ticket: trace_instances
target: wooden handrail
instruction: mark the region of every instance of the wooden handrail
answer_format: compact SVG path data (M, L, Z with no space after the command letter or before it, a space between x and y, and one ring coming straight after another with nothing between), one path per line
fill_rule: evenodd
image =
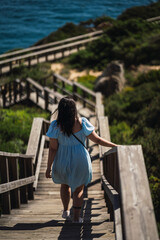
M35 176L30 176L32 177L27 177L23 179L18 180L9 182L10 183L0 184L0 194L5 193L12 190L16 189L29 184L34 182L35 180Z
M0 65L2 65L10 63L15 61L27 59L33 57L40 55L43 56L41 55L46 55L47 53L51 53L55 52L59 50L63 50L68 48L71 47L72 47L72 48L81 44L84 44L97 39L100 37L94 37L89 39L88 39L72 43L70 43L65 45L52 48L44 50L39 51L34 53L31 53L17 57L13 58L0 61Z
M3 54L0 55L0 58L2 58L14 56L27 52L31 51L35 51L37 50L46 48L57 45L61 45L61 44L77 40L82 39L87 37L91 37L95 35L99 35L103 33L103 32L104 31L101 30L97 31L85 34L70 38L68 38L64 40L57 41L45 44L24 49L12 52Z
M141 146L119 146L106 151L105 147L100 147L100 168L102 181L102 185L105 192L105 197L109 211L111 219L114 220L115 225L115 229L116 239L134 240L137 239L143 240L146 239L154 239L158 240L158 234L151 197L145 165ZM108 118L104 116L104 111L97 108L102 104L102 99L101 94L97 93L96 96L96 102L97 116L100 136L106 138L104 139L110 140L110 135L109 131Z
M32 159L33 161L33 156L29 155L28 156L23 154L13 153L0 152L0 170L1 182L0 186L1 202L2 213L9 214L10 214L11 210L11 206L13 208L19 208L21 203L27 203L28 199L31 200L34 198L33 191L33 184L35 177L33 174L33 166Z
M158 17L155 17L147 19L148 22L151 22L160 21L160 16L156 16Z

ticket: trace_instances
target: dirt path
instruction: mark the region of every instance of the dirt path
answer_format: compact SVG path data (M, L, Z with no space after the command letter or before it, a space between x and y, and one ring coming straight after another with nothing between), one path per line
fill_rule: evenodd
M51 67L52 71L65 77L69 80L73 81L77 81L78 77L81 77L87 75L91 75L97 77L103 73L101 72L96 71L96 72L92 70L87 70L79 71L72 69L71 70L65 69L65 65L61 63L54 63L50 65L52 66Z

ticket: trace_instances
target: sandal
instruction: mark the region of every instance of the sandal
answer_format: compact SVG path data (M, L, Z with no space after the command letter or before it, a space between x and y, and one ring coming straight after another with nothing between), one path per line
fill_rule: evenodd
M67 220L70 220L71 219L70 212L68 209L67 211L63 211L62 215L62 219L63 218Z

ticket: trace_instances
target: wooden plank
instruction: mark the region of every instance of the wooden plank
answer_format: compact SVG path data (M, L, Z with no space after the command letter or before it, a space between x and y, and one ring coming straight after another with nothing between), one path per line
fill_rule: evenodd
M38 83L33 80L34 79L28 78L25 80L27 81L31 84L37 89L41 91L43 91L43 87Z
M51 48L49 49L43 50L33 53L31 53L17 57L0 61L0 65L4 64L8 64L16 61L22 60L26 60L32 57L32 58L37 56L40 55L42 56L43 54L44 56L48 53L53 53L58 51L62 51L64 49L73 48L79 46L77 45L85 44L98 39L100 37L98 36L99 37L94 37L80 41L75 42L60 46Z
M18 161L18 158L12 158L12 157L8 159L9 171L9 178L10 182L13 181L15 181L19 179ZM20 190L17 188L15 189L10 192L11 202L11 208L19 208L20 206Z
M0 156L0 170L1 182L2 184L5 183L9 182L9 174L8 159L6 157L2 156ZM11 203L10 196L10 192L5 192L4 194L3 192L1 199L1 203L2 213L6 214L10 214L11 210Z
M118 146L117 148L119 169L120 175L120 182L121 196L123 219L123 224L125 239L133 240L137 239L142 240L150 239L159 240L158 236L153 206L149 187L145 165L141 145L136 145L134 146Z
M122 227L121 217L120 204L119 195L117 191L115 190L114 189L109 183L106 179L104 175L102 175L102 180L103 188L109 198L112 203L114 211L114 219L115 229L116 239L119 240L123 240Z
M29 141L27 147L26 155L34 155L34 159L33 163L35 164L36 160L36 158L38 151L39 143L41 135L42 128L43 124L43 119L41 118L34 118L32 125L32 128L30 134Z
M18 157L23 158L27 158L25 159L29 158L33 158L33 155L31 155L27 154L29 155L16 153L4 152L0 151L0 156L9 157L20 158Z
M32 177L26 177L28 178L21 179L14 181L2 184L0 184L0 194L7 192L20 187L26 185L27 185L34 182L35 180L35 176L30 176Z
M108 117L106 117L100 116L102 117L98 117L99 127L100 135L101 137L106 139L106 140L110 141L110 134L109 130ZM102 155L107 151L111 149L112 148L106 147L101 146L101 153Z
M35 175L35 180L33 186L33 187L36 191L37 187L38 181L40 170L42 159L43 155L43 151L45 142L45 135L43 135L41 141L39 153L37 163Z
M26 168L26 162L24 158L19 158L19 178L22 179L27 177ZM25 186L20 187L20 197L21 203L27 203L28 201L28 196L27 185L23 185Z
M55 76L55 77L63 82L64 82L69 85L72 86L73 86L73 83L69 80L58 74L54 73L53 76Z

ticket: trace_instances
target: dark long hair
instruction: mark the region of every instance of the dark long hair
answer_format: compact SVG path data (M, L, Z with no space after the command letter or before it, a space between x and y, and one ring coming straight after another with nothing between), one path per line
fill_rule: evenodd
M65 97L61 99L58 106L58 110L57 123L63 133L68 135L69 137L72 133L72 130L75 122L75 118L77 118L78 120L76 105L75 101L71 98L69 97Z

